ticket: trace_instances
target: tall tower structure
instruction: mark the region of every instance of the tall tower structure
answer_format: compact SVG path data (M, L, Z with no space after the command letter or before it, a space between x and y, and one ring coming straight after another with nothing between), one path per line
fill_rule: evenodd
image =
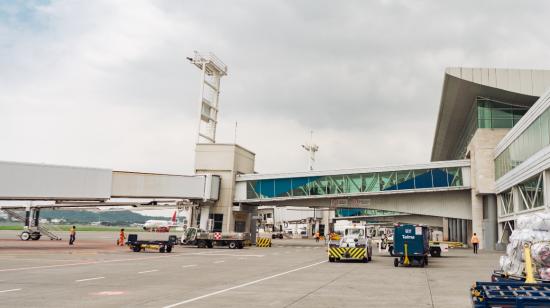
M308 170L313 170L313 165L315 161L315 154L318 150L319 149L318 145L314 144L313 141L312 134L313 136L313 131L311 131L310 134L310 142L303 145L301 146L309 153L308 166Z
M201 70L201 74L199 106L199 116L197 138L196 143L215 143L217 120L219 109L219 103L220 83L221 77L227 75L227 66L218 58L212 53L200 53L195 51L194 56L186 58L193 64Z

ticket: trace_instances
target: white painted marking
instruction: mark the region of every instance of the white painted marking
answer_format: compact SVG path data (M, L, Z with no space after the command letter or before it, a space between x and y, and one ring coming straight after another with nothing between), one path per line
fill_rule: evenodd
M150 257L131 258L123 259L106 260L100 261L93 261L73 263L63 264L59 264L42 266L24 267L20 268L16 268L0 269L0 272L20 271L24 270L43 269L72 266L85 265L99 264L108 263L119 262L136 261L154 259L175 257L183 255L191 255L191 253L185 253L173 254L169 255L166 255Z
M13 292L23 290L19 288L20 289L13 289L5 290L1 290L0 293L2 293Z
M223 293L240 288L255 284L264 281L272 279L281 276L298 271L315 266L328 262L325 260L320 262L319 262L298 268L277 274L246 283L228 288L200 296L176 303L171 305L165 306L162 308L170 308L186 304L200 300L209 297Z
M154 270L150 270L138 272L138 274L142 274L147 273L156 272L159 270L155 269Z
M198 265L192 264L194 265L183 265L182 268L196 267Z
M106 277L95 277L93 278L89 278L77 280L74 281L76 282L81 282L95 280L103 279Z
M220 253L194 253L195 255L208 256L223 256L242 257L263 257L266 255L252 255L238 254Z
M221 260L217 261L212 262L215 264L226 262L224 260Z
M103 292L92 293L93 295L108 296L122 295L126 292L122 291L101 291Z

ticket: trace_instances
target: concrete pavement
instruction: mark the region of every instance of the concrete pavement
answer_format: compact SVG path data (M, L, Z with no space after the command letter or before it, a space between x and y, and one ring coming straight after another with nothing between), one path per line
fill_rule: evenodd
M76 247L70 247L64 242L37 241L13 241L8 231L1 231L0 236L0 306L55 307L77 306L84 307L332 307L355 307L359 306L384 307L470 307L469 288L475 280L489 280L492 269L498 266L498 253L482 253L474 257L469 250L453 250L444 258L431 258L427 268L393 268L393 257L375 254L372 263L327 263L325 247L310 240L275 240L272 248L249 248L234 250L224 248L202 249L178 246L172 254L134 253L123 247L115 247L108 232L81 232ZM150 233L146 237L160 237L168 235Z

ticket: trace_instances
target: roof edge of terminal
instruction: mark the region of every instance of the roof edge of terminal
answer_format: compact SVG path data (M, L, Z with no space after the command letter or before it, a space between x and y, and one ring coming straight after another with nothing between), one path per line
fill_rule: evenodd
M433 140L431 156L431 161L437 161L451 158L448 148L449 144L455 144L458 137L458 133L463 127L468 113L473 105L476 96L483 96L504 101L510 100L521 105L531 106L534 102L550 85L550 70L538 69L475 68L460 67L447 67L445 71L440 100L439 110ZM450 121L452 119L457 121Z
M259 173L249 174L243 174L237 175L237 181L255 180L264 179L305 177L310 176L326 176L331 175L354 174L382 172L409 170L426 169L452 167L470 167L470 160L451 160L449 161L440 161L417 164L399 165L391 165L375 167L352 168L325 170L317 170L301 172L273 173L269 173L263 174Z

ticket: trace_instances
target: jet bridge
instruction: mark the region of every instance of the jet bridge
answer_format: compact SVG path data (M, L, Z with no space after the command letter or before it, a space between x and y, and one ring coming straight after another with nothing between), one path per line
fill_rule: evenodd
M41 164L0 161L0 200L36 200L75 201L104 201L114 198L141 198L160 199L164 198L183 199L201 202L213 202L218 200L220 181L220 177L212 175L196 175L192 176L118 171L107 169Z

